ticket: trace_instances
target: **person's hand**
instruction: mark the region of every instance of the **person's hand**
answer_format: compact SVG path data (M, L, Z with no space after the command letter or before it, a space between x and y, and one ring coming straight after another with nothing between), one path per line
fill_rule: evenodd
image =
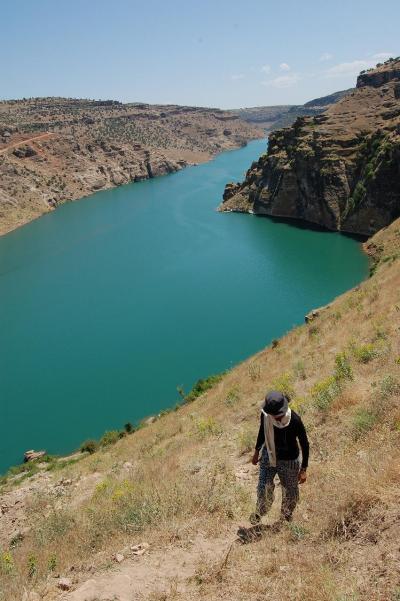
M302 468L299 473L298 478L299 485L300 484L302 484L306 482L307 478L307 474L306 469Z
M252 457L251 462L253 465L257 465L257 464L259 460L259 453L256 449Z

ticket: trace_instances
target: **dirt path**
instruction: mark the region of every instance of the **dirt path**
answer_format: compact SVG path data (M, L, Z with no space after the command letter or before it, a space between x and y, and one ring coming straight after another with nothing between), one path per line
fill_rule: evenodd
M232 547L238 543L237 532L238 524L233 524L231 532L224 532L222 536L209 538L200 534L193 539L181 545L175 543L162 548L149 548L143 555L139 556L124 552L125 560L106 571L94 573L91 578L76 584L73 591L60 594L56 601L126 601L154 599L163 599L172 594L182 594L189 599L196 585L194 578L205 566L207 570L218 570L218 566L222 566ZM235 474L237 481L248 486L255 486L257 476L256 471L249 464L247 458L241 458L236 464Z
M37 140L42 139L48 138L57 135L54 133L50 132L46 132L46 133L16 142L8 145L0 150L0 154L6 153L9 150L17 147Z
M235 537L233 532L231 538L222 538L208 539L198 536L183 547L175 546L154 549L150 548L141 556L128 558L120 564L102 573L93 575L93 577L80 585L72 592L62 594L58 599L62 601L119 601L146 600L150 596L161 599L172 592L184 594L190 589L192 584L191 579L195 576L197 571L203 564L215 566L223 562Z

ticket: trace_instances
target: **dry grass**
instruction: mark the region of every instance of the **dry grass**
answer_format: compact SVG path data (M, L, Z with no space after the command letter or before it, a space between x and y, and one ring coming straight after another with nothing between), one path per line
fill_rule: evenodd
M400 263L396 260L382 263L373 277L340 298L312 324L292 329L275 348L268 348L232 370L215 387L194 401L112 446L65 468L65 477L71 477L77 485L70 497L57 498L38 493L27 498L31 530L14 549L3 548L1 559L1 601L19 600L24 587L33 587L53 599L52 573L71 574L78 581L87 579L90 569L110 569L112 553L139 539L147 539L153 546L184 545L199 531L206 537L226 535L227 547L211 561L200 557L195 577L187 583L183 597L175 584L162 592L154 591L152 599L280 599L302 601L396 601L400 587L398 564L400 457ZM252 545L233 546L225 556L237 524L245 521L254 503L254 485L236 479L236 471L255 440L258 424L258 408L267 388L280 387L291 394L293 406L303 415L311 441L311 465L294 524ZM367 362L360 361L352 349L371 344L376 350ZM398 239L399 221L386 230L390 244ZM125 461L133 463L131 469L124 468ZM319 333L310 336L310 326ZM380 233L381 246L386 238Z

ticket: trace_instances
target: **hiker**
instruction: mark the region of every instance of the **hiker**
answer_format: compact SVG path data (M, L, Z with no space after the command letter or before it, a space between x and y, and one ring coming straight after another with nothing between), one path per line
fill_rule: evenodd
M278 473L282 489L281 521L291 521L293 512L298 501L299 495L298 485L305 482L309 455L309 443L304 425L299 415L289 408L289 398L279 391L271 391L267 393L261 412L259 432L252 461L253 465L258 465L260 449L262 449L258 484L256 513L251 515L250 519L253 524L259 523L262 517L270 510L274 499L274 477ZM302 454L302 461L300 467L299 452L299 446L297 441L299 441Z

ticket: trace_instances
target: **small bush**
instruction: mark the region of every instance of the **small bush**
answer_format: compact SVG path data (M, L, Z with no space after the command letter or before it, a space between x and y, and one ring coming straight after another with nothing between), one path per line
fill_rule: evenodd
M379 383L379 389L382 399L386 400L395 394L400 394L400 384L397 379L393 376L387 373Z
M134 427L131 422L127 422L124 426L124 428L125 432L129 434L133 432L134 432Z
M47 566L49 572L53 572L56 570L58 563L57 557L56 554L52 553L48 559Z
M14 570L14 562L12 554L7 551L0 554L0 573L7 575L12 573Z
M214 418L210 417L208 418L199 418L196 422L196 432L200 437L204 437L210 435L220 435L222 432L222 427Z
M95 453L97 450L99 445L97 441L93 439L90 439L83 442L80 447L80 452L87 452L91 454Z
M377 352L373 344L365 344L360 346L352 345L352 352L357 361L361 363L365 364L369 362L377 356Z
M324 380L315 384L311 390L311 394L313 398L315 404L318 409L324 410L328 409L335 397L339 394L340 390L340 386L337 380L334 376L330 376Z
M346 352L341 352L343 353L338 353L335 357L335 365L334 376L337 381L346 380L353 380L353 375L351 366L348 358Z
M228 391L227 395L225 399L225 403L227 406L231 406L235 404L239 401L240 397L239 391L237 387L235 387Z
M293 396L295 391L293 385L293 376L289 373L283 373L271 382L271 389L276 390L289 397L289 398Z
M372 429L376 423L377 417L376 413L372 411L363 408L359 408L356 413L353 420L354 433L356 438L364 434Z
M224 373L212 375L204 379L199 379L195 384L190 392L184 398L184 403L189 403L193 401L208 390L214 387L218 383L220 382L224 375Z
M299 541L305 538L309 532L306 528L300 525L291 523L287 526L289 526L289 530L291 535L291 539L294 541Z
M99 445L102 447L104 447L115 444L120 438L120 432L116 431L106 431L100 440Z
M242 429L239 433L238 438L238 442L239 450L240 454L244 454L249 452L254 448L255 440L254 433L252 429Z
M37 559L35 555L34 554L30 554L28 558L27 564L28 576L29 578L33 578L37 572Z

